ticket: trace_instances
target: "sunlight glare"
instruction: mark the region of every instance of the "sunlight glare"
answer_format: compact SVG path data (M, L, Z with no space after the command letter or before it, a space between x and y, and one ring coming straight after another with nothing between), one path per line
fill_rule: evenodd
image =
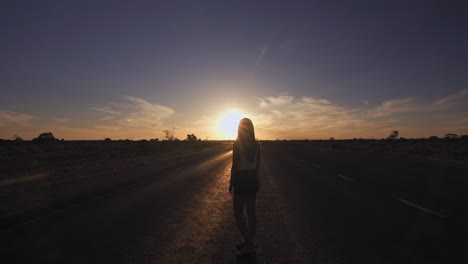
M237 130L239 122L242 118L246 117L246 115L242 113L235 109L229 111L220 118L218 122L218 128L223 138L228 139L235 139L237 136Z

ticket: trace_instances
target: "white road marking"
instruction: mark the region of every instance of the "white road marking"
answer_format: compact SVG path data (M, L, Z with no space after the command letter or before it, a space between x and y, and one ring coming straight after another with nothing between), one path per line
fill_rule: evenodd
M346 180L351 181L355 181L353 179L340 174L338 174L338 176Z
M434 211L430 209L426 208L414 203L407 200L398 198L393 198L405 204L415 208L422 211L435 215L441 218L448 218L448 216L442 214Z
M317 168L321 168L319 165L315 164L312 165Z

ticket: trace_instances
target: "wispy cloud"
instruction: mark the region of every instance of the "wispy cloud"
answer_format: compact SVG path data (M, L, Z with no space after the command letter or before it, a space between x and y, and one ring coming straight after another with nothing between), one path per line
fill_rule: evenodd
M70 121L70 119L64 118L56 118L55 121L59 123L66 123Z
M122 114L118 112L113 110L112 108L108 107L91 107L88 109L92 110L105 113L115 115L119 115Z
M259 67L261 64L265 55L267 54L269 49L269 45L267 44L265 44L262 49L258 57L257 56L256 67Z
M328 100L319 98L307 97L296 98L285 93L276 97L272 96L258 99L259 113L252 113L251 115L257 125L256 126L261 133L268 135L274 135L280 138L288 138L325 137L343 135L357 129L361 130L364 129L372 130L381 129L388 129L395 120L388 120L377 122L372 122L364 119L362 113L357 110L338 105Z
M271 96L263 98L260 98L258 99L259 103L258 103L260 107L266 107L277 106L291 103L294 99L294 97L290 96L286 93L282 93L282 94L276 97L275 96Z
M111 120L117 118L114 116L105 116L96 120L98 121L102 121Z
M447 132L454 133L458 133L462 132L464 134L468 132L468 118L462 118L464 119L450 121L443 124L449 131ZM467 116L466 113L465 116Z
M447 124L454 125L464 125L468 126L468 118L464 118L460 120L458 120L447 122Z
M405 98L401 99L388 100L384 102L375 108L370 110L368 113L368 117L381 117L388 116L399 113L411 112L420 111L424 108L424 105L420 104L411 98Z
M385 101L370 110L368 105L353 107L338 104L331 100L307 96L295 97L286 93L258 98L256 106L244 113L254 121L257 136L264 139L283 138L321 138L384 137L396 128L406 136L419 137L447 133L468 134L468 122L466 116L466 109L468 101L468 88L428 103L421 102L418 98L402 98ZM195 133L198 137L223 138L216 132L218 120L222 117L222 112L203 117L197 121L186 120L178 122L173 119L175 112L172 108L137 97L123 96L119 100L91 108L93 121L87 124L75 124L66 118L52 118L53 122L36 122L39 118L32 115L10 111L0 111L0 136L8 138L17 132L26 138L32 138L45 131L53 131L59 138L74 139L95 139L107 137L116 138L147 138L162 137L162 130L173 126L177 127L177 136L183 138L188 133ZM431 116L436 116L433 121Z
M103 123L109 125L115 129L117 128L122 130L125 129L146 130L161 127L164 119L174 114L174 110L166 106L152 103L140 98L129 96L123 96L120 101L110 103L109 106L95 107L89 109L106 114L108 114L96 120L99 123Z
M320 137L338 136L348 137L352 135L368 136L384 134L402 125L399 119L400 114L411 113L423 113L449 110L467 102L468 89L465 89L455 94L444 97L431 103L422 103L413 98L404 98L385 101L373 109L345 107L324 99L309 97L296 98L285 93L275 96L262 97L258 99L258 108L256 112L251 114L257 124L258 130L267 135L274 135L281 138ZM465 122L457 122L458 128L465 126Z
M156 104L140 98L129 96L122 96L119 101L110 102L106 105L102 106L87 108L93 112L94 124L88 124L82 125L74 124L67 119L63 118L55 118L56 124L40 124L32 130L25 131L20 135L25 135L29 138L35 137L40 131L53 131L56 136L60 138L71 139L103 139L107 137L115 139L135 139L160 137L162 134L162 127L166 119L174 114L174 110L166 106ZM8 133L2 133L7 136L17 131L9 129Z
M444 97L435 101L431 103L422 103L412 98L407 98L397 99L386 101L381 104L373 109L368 111L368 117L381 117L390 116L396 114L404 113L427 112L441 111L448 110L454 107L464 104L468 104L468 89L464 89L454 94Z
M31 122L36 119L37 119L37 117L27 114L20 113L11 111L0 111L0 126L12 125L19 126L31 126L32 124Z
M464 103L466 103L468 95L468 89L463 89L455 94L451 95L448 96L440 99L435 102L434 101L434 105L453 106Z

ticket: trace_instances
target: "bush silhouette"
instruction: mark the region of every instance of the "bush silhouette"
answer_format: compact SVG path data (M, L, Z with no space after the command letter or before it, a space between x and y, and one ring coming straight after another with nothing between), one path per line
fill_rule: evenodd
M23 138L18 135L15 135L12 137L14 141L18 142L19 141L24 141Z
M386 138L389 139L398 139L399 137L399 132L395 130L396 131L394 131Z
M187 134L187 138L185 140L190 142L197 141L197 137L193 134Z
M32 141L37 142L55 142L59 141L53 134L52 132L44 132L46 133L41 133L38 137L33 139Z
M458 138L458 135L457 134L449 133L444 136L446 139L451 139Z
M175 127L172 127L172 130L163 130L163 132L165 135L166 140L169 141L174 141L178 139L175 136Z

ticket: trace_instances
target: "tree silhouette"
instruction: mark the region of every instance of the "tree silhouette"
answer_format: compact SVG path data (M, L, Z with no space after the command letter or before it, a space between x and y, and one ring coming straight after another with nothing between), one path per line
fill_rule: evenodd
M46 133L41 133L38 137L33 139L33 141L40 142L54 142L59 141L53 134L52 132L44 132Z
M23 138L18 135L14 134L16 135L12 135L14 136L12 137L14 141L24 141Z
M389 139L398 139L399 137L399 132L395 130L396 131L394 131L386 138Z
M175 136L175 127L172 127L172 130L163 130L164 134L165 134L165 138L169 141L174 141L176 139Z
M458 138L458 135L457 134L449 133L444 136L446 139L451 139Z
M197 137L193 134L187 134L187 138L185 140L190 142L197 141Z

